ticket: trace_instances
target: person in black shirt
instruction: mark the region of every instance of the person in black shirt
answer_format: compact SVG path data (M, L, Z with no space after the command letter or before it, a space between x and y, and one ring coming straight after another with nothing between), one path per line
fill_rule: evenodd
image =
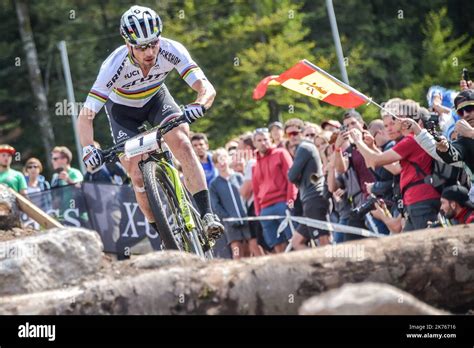
M442 160L447 163L452 163L460 161L464 162L471 172L474 172L474 93L474 89L467 89L458 94L454 101L456 111L461 118L457 123L455 128L458 132L458 140L451 142L444 138L437 143L437 153Z

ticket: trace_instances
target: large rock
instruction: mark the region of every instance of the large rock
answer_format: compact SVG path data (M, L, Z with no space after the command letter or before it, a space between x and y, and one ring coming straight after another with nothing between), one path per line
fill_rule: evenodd
M97 272L101 264L102 252L103 247L99 236L96 232L80 228L58 228L30 237L0 243L0 295L10 295L35 292L62 287L66 284L76 282L84 276Z
M306 315L440 315L449 313L437 309L420 301L410 294L387 284L373 283L361 283L359 284L347 284L337 289L332 290L306 300L299 309L299 314Z
M474 225L407 233L385 238L363 240L346 243L336 247L328 246L309 250L236 261L202 261L192 255L167 252L119 263L116 276L107 275L83 282L80 286L15 296L0 297L0 314L297 314L302 303L309 298L348 283L378 282L390 284L410 293L425 303L457 313L464 313L474 306Z
M19 227L20 225L19 211L18 208L15 195L9 190L7 186L0 184L0 230L9 230L15 227Z
M175 251L167 251L165 252L156 252L141 256L137 256L133 260L121 262L123 277L117 277L111 274L102 279L87 281L78 286L32 294L0 297L0 314L56 315L61 314L177 314L196 311L195 303L189 295L196 284L196 279L186 282L182 282L182 273L187 273L190 267L197 273L193 277L203 277L197 269L206 267L207 262L194 255Z

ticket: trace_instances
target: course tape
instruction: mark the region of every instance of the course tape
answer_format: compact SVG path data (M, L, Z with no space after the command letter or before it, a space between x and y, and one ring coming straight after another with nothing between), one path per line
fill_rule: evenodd
M320 220L303 217L292 216L288 210L286 212L286 216L280 216L274 215L254 217L230 218L225 218L222 220L227 222L244 221L257 221L278 220L283 219L278 228L277 233L277 237L279 237L289 224L292 234L296 229L294 228L293 221L307 226L332 232L338 232L359 235L365 237L374 237L378 238L382 237L386 237L386 235L372 232L368 230L360 228L343 225Z

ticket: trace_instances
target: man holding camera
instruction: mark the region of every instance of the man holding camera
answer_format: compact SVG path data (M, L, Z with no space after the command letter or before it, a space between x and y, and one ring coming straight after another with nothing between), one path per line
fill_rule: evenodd
M406 218L406 222L404 227L404 231L410 231L427 228L427 221L436 221L440 205L439 199L440 195L438 191L431 185L424 182L424 178L431 173L433 160L429 154L425 152L415 140L413 135L410 129L402 129L402 122L399 120L394 120L398 128L408 134L402 139L391 149L382 153L378 153L367 146L363 139L362 132L355 130L351 131L351 137L353 141L369 166L376 167L394 163L399 161L401 166L400 185ZM399 116L406 116L416 120L420 127L423 127L423 123L420 119L420 108L413 102L403 102L400 109L404 112L399 112ZM428 112L426 109L421 112Z
M378 230L376 222L372 220L370 215L360 214L358 208L362 207L369 197L370 193L367 189L367 184L371 184L375 182L375 178L358 149L350 141L350 134L353 129L361 134L364 130L365 124L360 114L355 111L347 111L343 116L343 125L340 129L340 131L335 143L335 171L345 175L346 189L347 195L353 211L347 223L350 226L355 227L366 228L366 218L371 219L369 228L374 230ZM344 241L347 241L361 238L360 236L348 234L344 234Z

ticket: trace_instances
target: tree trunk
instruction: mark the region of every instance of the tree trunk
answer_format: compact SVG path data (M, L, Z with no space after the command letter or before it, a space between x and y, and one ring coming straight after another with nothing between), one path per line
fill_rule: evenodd
M16 201L16 197L10 192L8 188L2 184L0 184L0 230L10 230L15 227L19 227L20 225L19 212Z
M193 255L175 252L159 252L138 257L121 264L123 276L102 276L75 287L19 296L0 297L0 314L265 314L297 314L302 302L313 296L348 283L375 282L390 284L411 294L427 304L453 312L465 313L474 306L474 225L407 233L385 238L355 241L335 246L321 247L309 250L236 261L221 261L205 262Z
M278 104L275 100L270 99L268 102L270 114L269 115L269 124L276 121L282 122L280 110L280 108Z
M53 130L48 111L47 98L39 65L37 53L31 26L28 6L26 0L15 0L16 10L19 23L19 29L24 49L26 56L26 60L28 68L31 86L36 103L37 109L37 115L33 118L38 120L44 151L49 154L55 141ZM46 158L48 166L51 166L50 156L47 154Z

